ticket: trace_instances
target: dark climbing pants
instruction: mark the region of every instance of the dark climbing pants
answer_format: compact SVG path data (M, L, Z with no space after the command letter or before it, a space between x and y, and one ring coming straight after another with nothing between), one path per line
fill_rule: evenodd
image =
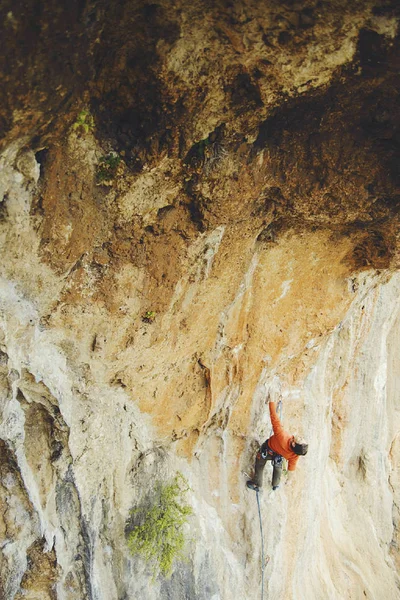
M272 488L279 486L282 472L283 458L278 454L274 453L269 449L267 440L261 447L256 457L253 480L255 484L261 487L263 478L263 471L267 461L273 461L273 465Z

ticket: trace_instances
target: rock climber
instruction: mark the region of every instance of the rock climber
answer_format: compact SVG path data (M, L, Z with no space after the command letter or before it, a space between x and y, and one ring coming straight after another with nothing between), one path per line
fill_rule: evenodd
M256 458L253 478L247 482L247 487L257 492L262 485L263 471L267 461L272 461L273 466L272 489L276 490L279 486L282 472L283 458L288 459L288 478L295 469L299 456L306 455L308 450L308 445L301 439L285 432L281 424L278 416L276 412L275 402L268 396L265 402L269 404L270 415L273 431L273 435L262 444L257 454Z

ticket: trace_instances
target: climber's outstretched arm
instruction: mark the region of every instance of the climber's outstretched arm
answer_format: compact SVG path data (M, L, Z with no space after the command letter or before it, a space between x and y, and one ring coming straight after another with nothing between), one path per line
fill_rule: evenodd
M274 434L278 436L284 432L283 428L281 424L278 416L276 412L275 402L269 399L268 401L269 403L269 407L271 422Z

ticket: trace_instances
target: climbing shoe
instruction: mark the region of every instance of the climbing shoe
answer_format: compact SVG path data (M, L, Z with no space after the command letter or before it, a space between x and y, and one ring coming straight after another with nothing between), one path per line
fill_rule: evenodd
M257 486L252 480L248 480L246 484L248 488L254 491L258 492L259 490L259 486Z
M273 486L272 489L274 491L278 489L279 487L279 485L275 486Z

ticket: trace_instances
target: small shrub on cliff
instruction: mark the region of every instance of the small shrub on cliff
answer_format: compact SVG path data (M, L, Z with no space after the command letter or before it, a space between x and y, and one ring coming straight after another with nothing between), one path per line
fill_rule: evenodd
M112 181L115 177L117 172L118 166L121 160L120 156L115 153L110 153L107 155L101 157L97 166L96 173L96 179L98 183L103 183Z
M142 315L142 321L146 323L152 324L154 322L156 315L157 314L153 311L148 311Z
M80 129L87 133L94 130L95 126L94 119L89 110L83 109L78 115L76 120L72 127L74 129Z
M166 577L171 576L174 559L183 557L183 550L185 543L185 538L183 527L193 510L185 503L185 495L190 488L182 474L178 473L170 483L159 483L157 487L156 496L152 504L133 509L131 513L134 523L127 535L127 541L132 555L139 555L148 562L152 563L153 572L155 577L159 572Z

